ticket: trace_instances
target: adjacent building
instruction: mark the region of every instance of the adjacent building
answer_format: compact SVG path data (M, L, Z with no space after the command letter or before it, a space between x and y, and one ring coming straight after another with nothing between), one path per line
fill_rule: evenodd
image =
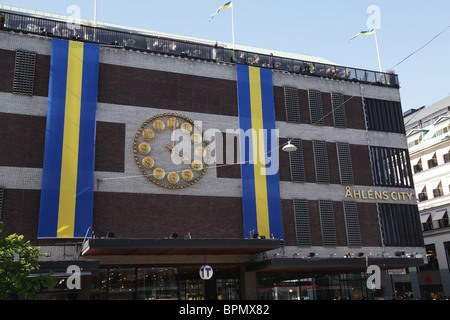
M411 163L414 174L415 187L427 254L427 264L419 269L417 280L420 286L422 298L427 299L435 299L450 295L450 276L449 272L450 232L448 216L450 208L450 169L449 165L450 159L450 116L449 112L450 106L450 97L447 97L427 107L408 111L404 117L407 134Z
M226 44L98 23L95 29L90 21L69 22L65 17L0 6L0 185L2 189L1 219L5 225L5 233L20 233L48 255L42 258L40 272L52 271L62 280L57 288L46 293L48 299L318 299L370 299L391 297L395 294L389 272L424 266L425 252L402 113L398 76L337 65L320 58ZM64 282L72 265L81 267L81 290L69 290ZM381 282L375 291L367 287L367 267L374 265L381 268Z

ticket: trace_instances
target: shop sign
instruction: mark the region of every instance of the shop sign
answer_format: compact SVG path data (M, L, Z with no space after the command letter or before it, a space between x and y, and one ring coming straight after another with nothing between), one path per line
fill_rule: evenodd
M369 189L370 190L357 189L353 189L347 185L345 194L345 198L355 199L372 200L378 200L385 201L389 200L398 201L413 200L414 196L414 192L394 191L390 192L386 191L380 191Z
M200 278L204 280L208 280L212 278L213 274L213 268L208 265L204 265L199 269Z
M388 270L388 274L391 275L405 275L406 273L406 269L404 268L400 269L392 269Z

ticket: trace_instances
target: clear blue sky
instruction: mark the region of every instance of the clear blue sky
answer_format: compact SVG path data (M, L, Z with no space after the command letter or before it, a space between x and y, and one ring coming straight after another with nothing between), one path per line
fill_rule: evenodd
M374 70L379 70L374 36L358 37L349 44L349 39L360 31L367 29L367 20L381 22L377 31L383 71L390 69L409 55L424 45L440 32L450 25L450 0L430 0L426 1L412 0L322 0L309 1L293 0L234 0L235 32L236 43L270 49L319 56L341 65ZM133 0L122 1L98 0L97 20L111 23L224 42L232 42L231 21L231 9L224 9L208 23L208 19L214 11L229 0L161 0L157 1ZM432 104L450 95L450 29L447 30L423 49L396 67L395 71L400 76L403 110ZM42 0L38 1L24 0L16 1L1 1L2 4L66 15L72 15L67 10L72 4L79 7L82 19L94 19L94 0ZM366 12L371 4L379 7L379 16L376 11Z

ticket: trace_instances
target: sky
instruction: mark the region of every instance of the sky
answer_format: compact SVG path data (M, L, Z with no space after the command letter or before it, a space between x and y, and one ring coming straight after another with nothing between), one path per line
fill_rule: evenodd
M348 43L354 35L376 25L382 71L393 69L399 76L403 110L428 106L450 95L450 0L314 0L234 0L234 32L236 44L322 57L339 65L378 71L379 65L375 35L361 36ZM221 42L232 43L232 12L230 8L222 10L208 23L210 16L221 6L230 0L146 0L129 0L125 1L97 0L97 20L110 23ZM0 0L1 4L71 16L75 14L74 5L82 19L94 19L95 0L42 0L38 1L24 0L10 1Z

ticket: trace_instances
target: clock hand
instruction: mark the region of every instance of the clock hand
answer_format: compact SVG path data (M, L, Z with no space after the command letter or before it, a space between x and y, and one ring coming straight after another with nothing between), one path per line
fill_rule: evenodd
M181 153L176 150L175 148L171 147L168 145L166 145L166 148L169 149L169 150L174 152L179 156L183 158L183 160L187 160L190 161L189 157L187 155L185 156Z

